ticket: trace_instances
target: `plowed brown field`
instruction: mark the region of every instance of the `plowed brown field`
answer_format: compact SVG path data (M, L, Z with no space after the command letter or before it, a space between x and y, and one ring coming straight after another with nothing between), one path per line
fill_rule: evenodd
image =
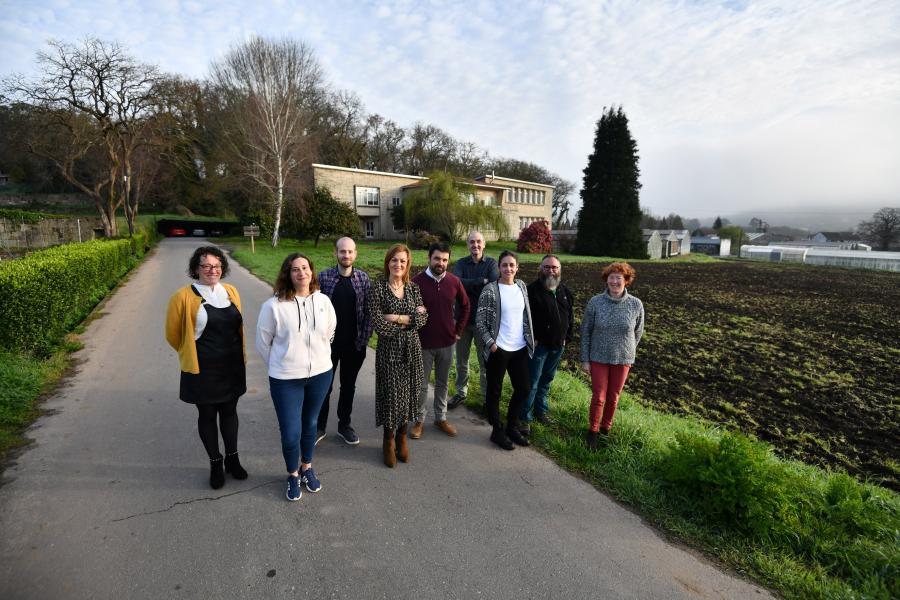
M645 303L646 331L626 388L640 395L647 404L672 413L692 414L750 433L773 444L781 455L824 466L836 467L900 491L900 275L893 273L809 266L725 261L712 263L660 262L635 264L638 276L630 291ZM603 289L600 273L605 264L563 264L563 279L577 295L576 323L589 298ZM578 370L578 342L566 350L565 369ZM532 280L535 267L524 264L519 277Z

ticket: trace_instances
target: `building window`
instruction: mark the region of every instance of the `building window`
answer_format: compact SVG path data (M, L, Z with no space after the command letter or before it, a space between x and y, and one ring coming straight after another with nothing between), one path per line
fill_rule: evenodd
M396 207L401 205L401 198L399 197L392 197L392 207Z
M356 202L357 206L372 206L376 207L380 205L380 197L379 188L375 187L368 187L356 186Z
M375 238L375 224L374 220L365 220L365 238Z

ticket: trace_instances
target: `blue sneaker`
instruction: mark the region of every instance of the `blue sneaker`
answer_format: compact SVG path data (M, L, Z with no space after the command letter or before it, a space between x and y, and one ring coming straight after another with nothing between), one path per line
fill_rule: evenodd
M302 496L302 491L300 488L300 477L289 475L287 479L287 487L286 496L287 500L292 502L300 500Z
M361 442L358 436L350 425L344 426L339 426L337 431L339 436L344 440L346 444L351 445L357 445Z
M309 492L316 493L320 491L322 486L320 482L317 478L312 467L309 468L300 472L301 479Z

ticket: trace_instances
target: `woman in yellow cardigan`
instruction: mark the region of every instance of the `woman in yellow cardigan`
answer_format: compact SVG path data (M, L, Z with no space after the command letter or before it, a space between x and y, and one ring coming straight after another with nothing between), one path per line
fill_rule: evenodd
M166 340L179 354L181 370L179 399L197 406L199 435L209 457L211 466L210 485L214 490L224 486L226 471L237 479L246 479L248 474L239 462L237 445L238 423L236 408L238 398L246 392L245 353L240 297L235 287L219 282L229 273L228 259L218 247L199 247L189 260L188 275L197 282L178 290L169 300L166 323ZM225 457L219 451L219 431L224 442Z

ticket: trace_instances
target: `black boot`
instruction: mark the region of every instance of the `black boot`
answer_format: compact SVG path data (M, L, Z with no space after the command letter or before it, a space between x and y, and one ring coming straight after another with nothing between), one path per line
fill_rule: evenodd
M530 445L528 439L524 437L516 427L511 426L506 429L506 435L509 439L511 441L517 445L525 447Z
M223 457L219 456L218 458L210 459L211 470L209 483L212 489L220 489L225 484L225 476L223 468Z
M597 450L598 444L598 433L588 430L586 440L586 445L588 449L593 451Z
M501 427L495 426L492 431L490 438L491 441L505 450L514 450L514 446Z
M231 474L236 480L244 480L248 478L248 473L242 466L239 461L238 452L233 452L235 453L226 454L224 458L224 468L225 472Z

